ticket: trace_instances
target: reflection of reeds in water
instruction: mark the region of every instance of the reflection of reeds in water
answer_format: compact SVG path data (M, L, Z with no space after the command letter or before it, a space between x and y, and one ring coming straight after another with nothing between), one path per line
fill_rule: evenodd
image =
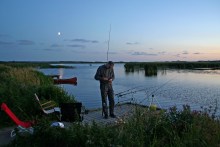
M125 64L124 66L125 68L125 72L134 72L134 65L129 64Z
M157 74L157 66L155 65L147 65L147 63L144 67L145 72L145 76L156 76Z
M125 69L125 72L129 73L130 72L139 71L144 69L145 73L145 76L156 76L157 74L157 64L153 64L139 63L128 63L124 65Z

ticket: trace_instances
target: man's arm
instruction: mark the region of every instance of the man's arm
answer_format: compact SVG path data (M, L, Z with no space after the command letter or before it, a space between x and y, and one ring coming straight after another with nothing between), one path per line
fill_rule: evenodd
M102 71L101 72L102 68L100 66L97 70L97 71L94 78L97 80L104 81L108 81L108 78L104 77L103 78Z
M98 68L94 77L96 80L101 80L102 76L101 78L100 68Z
M112 81L115 79L114 70L112 70L111 77Z

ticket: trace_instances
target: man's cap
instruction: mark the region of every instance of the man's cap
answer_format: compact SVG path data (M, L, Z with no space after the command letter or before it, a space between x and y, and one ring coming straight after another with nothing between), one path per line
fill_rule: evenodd
M110 61L108 61L109 66L110 65L114 65L114 62Z

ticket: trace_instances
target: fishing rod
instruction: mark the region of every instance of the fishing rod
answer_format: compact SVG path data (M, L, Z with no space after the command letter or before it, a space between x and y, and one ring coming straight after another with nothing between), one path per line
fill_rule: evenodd
M122 101L117 101L119 102L115 105L119 105L117 104L128 101L133 101L134 100L133 96L132 98L129 98Z
M134 95L135 93L148 90L151 88L153 88L157 86L152 86L154 87L139 89L139 90L127 92L123 94L118 95L118 104L122 102L125 102L130 100L130 102L135 100ZM124 96L128 95L131 94L132 95L131 98L123 99L124 100L119 100L119 98ZM135 89L137 87L132 88L125 91L127 91ZM136 86L139 87L144 87L142 86Z
M173 78L169 80L160 86L155 90L153 91L148 95L146 96L148 97L144 98L141 102L140 100L140 104L144 102L150 95L154 96L153 93L154 93L160 89L164 86L168 84L168 83L174 79L175 78Z
M136 89L138 87L144 87L142 86L137 86L137 87L126 90L126 91L115 94L116 96L121 97L126 95L135 93L148 90L155 87L157 86L149 87L145 88L133 91L132 90Z
M127 90L120 92L116 94L115 95L115 96L119 96L120 97L124 95L127 95L128 92L137 88L142 87L144 86L137 86L132 88L131 88Z
M169 80L164 83L160 86L154 90L149 94L148 93L147 97L140 102L138 104L139 105L143 103L148 97L149 99L149 96L152 95L152 98L152 99L149 106L150 108L150 106L153 102L154 99L155 99L159 105L160 108L162 108L158 101L154 97L154 94L153 96L152 94L156 92L163 87L173 80L175 78L173 78ZM130 102L135 100L133 95L134 93L135 92L141 91L142 90L142 91L145 90L150 89L148 88L143 88L145 89L140 89L140 90L133 91L133 94L131 91L130 94L132 94L131 98L127 99L123 101L120 101L122 102L131 100L130 101ZM132 108L125 113L131 113L133 111L135 110L132 110L136 108ZM118 105L120 102L119 102L115 105ZM155 85L154 87L150 87L152 88L156 87ZM135 104L137 104L137 103L136 101ZM140 114L143 115L143 114L144 113ZM131 89L127 90L128 91Z
M118 95L118 97L122 97L126 95L132 94L142 91L144 91L149 88L143 88L145 89L135 90L137 91L132 91L122 94Z
M108 43L107 56L107 63L108 61L108 57L109 49L110 39L111 27L111 23L110 25L109 36Z
M161 106L157 99L154 98L153 92L154 93L163 87L167 84L175 78L173 78L167 81L156 89L154 90L149 94L148 95L146 98L139 102L138 103L139 105L143 103L146 99L148 99L151 94L152 96L151 101L149 106L152 104L154 99L155 99L158 104L161 109ZM130 103L132 100L134 103L135 99L133 95L133 94L137 92L144 91L148 90L150 88L144 88L139 90L128 92L130 93L125 93L124 95L125 95L132 94L131 98L126 99L121 101L118 100L118 103L115 105L119 105L119 103L129 101L130 99ZM156 87L155 85L154 87L150 87L152 88ZM124 96L123 95L120 95L120 96ZM130 109L128 112L131 111ZM136 101L135 103L137 103Z
M172 87L158 91L157 94L160 94L158 95L162 94L167 91L171 90L176 86L172 86Z
M149 87L141 89L135 90L136 88L141 87L143 86L138 86L124 91L122 92L117 93L116 96L118 96L118 98L122 97L126 95L132 94L132 98L129 99L134 100L133 94L137 93L138 92L145 91L145 92L150 89L153 88L158 87L149 94L146 93L147 96L143 100L138 103L141 104L145 101L145 100L149 98L150 95L152 95L152 101L154 96L153 93L154 93L158 91L160 89L166 85L171 81L175 78L173 78L169 80L162 84L161 86L157 87L158 86ZM160 105L158 101L156 102ZM134 90L136 91L131 91ZM119 104L119 99L118 102ZM121 100L120 102L122 102Z

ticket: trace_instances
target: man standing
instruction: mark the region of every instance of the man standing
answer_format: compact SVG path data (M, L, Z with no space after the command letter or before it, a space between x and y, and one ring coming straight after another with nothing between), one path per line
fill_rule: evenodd
M114 118L116 117L114 113L114 104L115 106L114 97L114 93L112 85L112 81L113 81L115 77L113 67L114 67L114 63L111 61L109 61L109 62L103 65L99 66L99 68L98 68L94 78L100 81L100 88L102 100L102 107L104 115L104 118L107 119L108 117L108 113L107 98L108 96L109 103L109 107L110 117Z

